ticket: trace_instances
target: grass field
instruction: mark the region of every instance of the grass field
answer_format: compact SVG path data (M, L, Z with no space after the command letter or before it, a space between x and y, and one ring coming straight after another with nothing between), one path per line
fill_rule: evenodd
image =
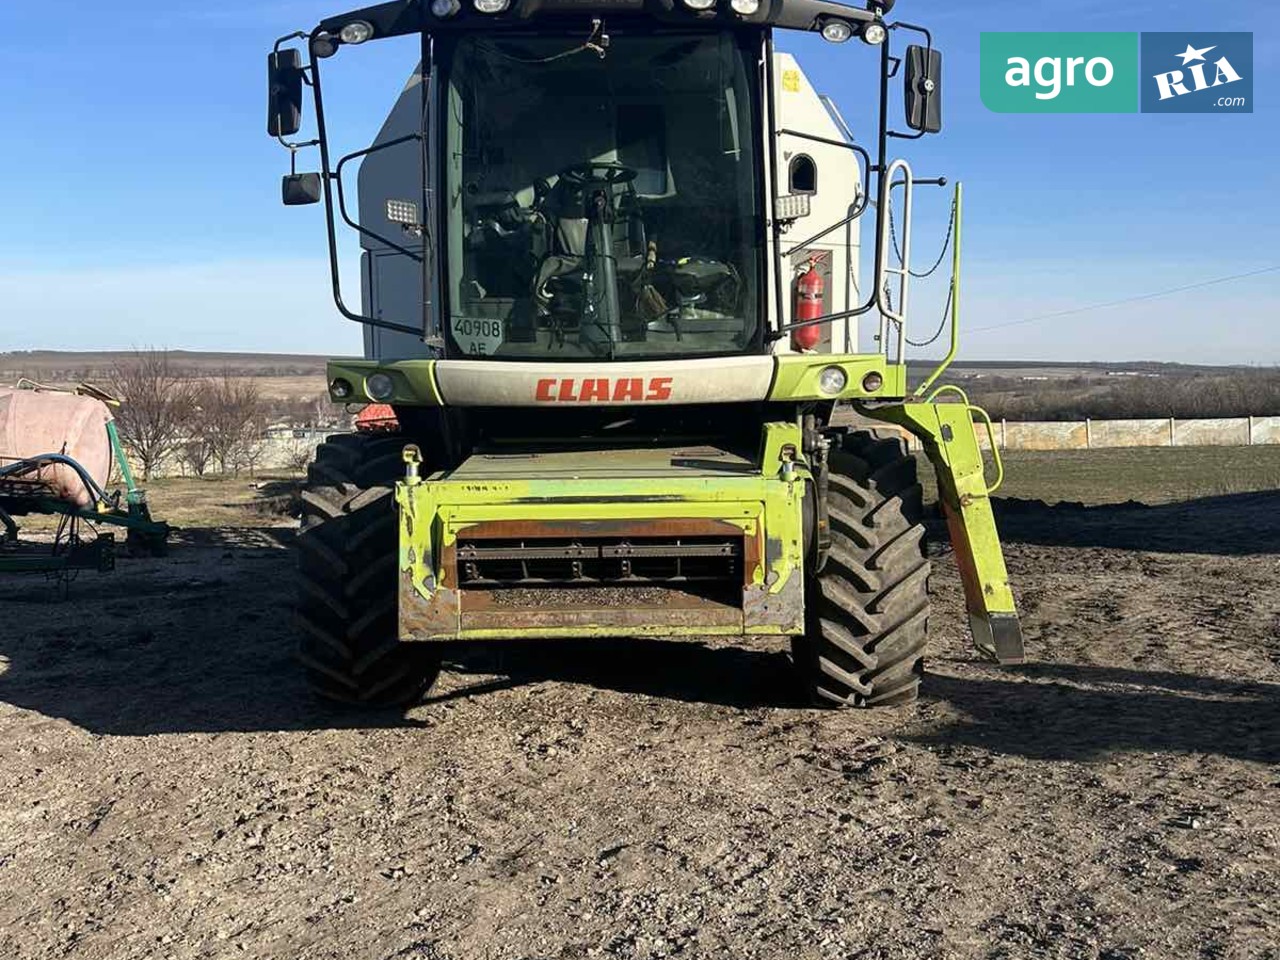
M1007 451L1003 457L1007 474L998 496L1057 501L1078 501L1088 504L1123 502L1134 499L1151 505L1233 493L1280 489L1280 446L1231 447L1129 448L1060 451Z

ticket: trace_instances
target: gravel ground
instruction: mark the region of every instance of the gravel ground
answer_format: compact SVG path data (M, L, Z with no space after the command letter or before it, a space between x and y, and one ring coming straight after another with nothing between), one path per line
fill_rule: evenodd
M290 659L288 530L193 530L166 560L124 560L113 576L81 576L64 600L41 578L5 578L0 593L0 956L7 958L308 958L863 957L1278 958L1280 941L1280 494L1252 494L1163 507L1058 508L1012 503L1001 520L1034 664L1005 670L976 661L966 644L954 563L939 556L933 655L920 704L899 710L833 713L799 706L780 647L655 641L531 642L460 649L431 701L401 716L340 713L309 698Z

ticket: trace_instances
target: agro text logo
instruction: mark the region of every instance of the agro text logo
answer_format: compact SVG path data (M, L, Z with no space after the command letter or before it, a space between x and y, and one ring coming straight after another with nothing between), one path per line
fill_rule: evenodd
M1142 112L1252 112L1253 72L1252 34L1243 32L1197 34L1173 33L1142 33Z

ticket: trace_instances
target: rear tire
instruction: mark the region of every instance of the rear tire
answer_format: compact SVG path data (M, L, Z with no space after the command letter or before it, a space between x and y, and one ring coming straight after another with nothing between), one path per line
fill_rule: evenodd
M398 529L393 487L403 468L400 454L406 440L401 436L351 434L332 436L318 448L302 494L302 522L297 544L297 618L300 629L298 653L314 691L327 698L347 703L382 707L420 700L439 673L439 657L429 645L402 643L398 635Z
M922 494L916 475L916 464L901 438L877 430L850 433L830 450L828 496L831 544L823 570L809 575L806 584L806 636L792 639L793 657L809 695L818 705L858 707L905 704L917 698L927 638L930 564L925 557Z

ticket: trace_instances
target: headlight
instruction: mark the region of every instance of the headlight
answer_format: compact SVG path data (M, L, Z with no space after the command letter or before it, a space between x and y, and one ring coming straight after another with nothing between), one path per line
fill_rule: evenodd
M832 397L844 391L848 381L847 375L843 368L836 366L828 366L821 371L818 378L818 387L821 392Z
M872 45L878 45L884 42L887 35L886 29L884 25L878 22L872 22L865 25L860 35L863 42Z
M852 27L845 20L832 19L824 22L821 28L821 34L823 38L832 43L841 43L850 39L853 33Z
M757 12L760 6L760 0L731 0L730 5L733 10L739 14L745 16L749 16Z
M496 14L504 11L510 6L510 0L474 0L475 9L479 12L487 14Z
M685 6L692 10L699 11L704 11L712 9L715 4L715 0L683 0Z
M381 372L376 372L365 378L365 391L372 399L382 402L389 400L394 392L394 382L388 374Z
M432 14L438 18L442 19L450 17L456 14L460 9L460 5L459 0L432 0L431 9Z
M883 377L878 371L871 371L865 375L862 381L862 387L865 392L872 393L880 390L884 384Z
M346 44L360 44L371 38L374 32L373 28L368 22L356 20L345 25L340 29L339 36L342 42Z
M332 396L340 400L344 400L350 397L352 393L352 385L348 380L341 378L335 378L329 385L330 392Z

